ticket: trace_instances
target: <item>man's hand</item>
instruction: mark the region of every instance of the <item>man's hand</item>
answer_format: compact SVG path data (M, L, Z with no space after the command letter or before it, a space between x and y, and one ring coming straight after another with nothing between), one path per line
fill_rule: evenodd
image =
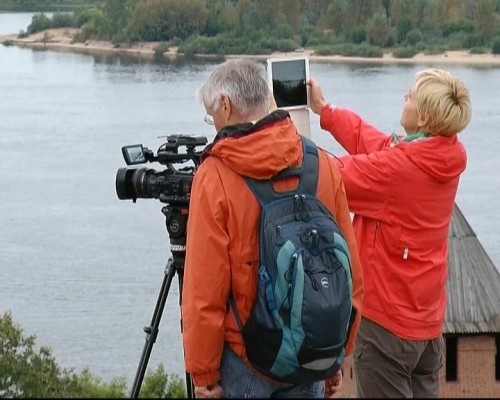
M339 391L342 385L342 378L343 378L341 369L339 369L336 374L332 377L325 380L325 393L324 397L327 398L333 398L335 394Z
M194 388L194 393L196 398L222 398L224 397L224 393L222 387L218 384L214 384L216 385L202 386L204 387L199 386Z

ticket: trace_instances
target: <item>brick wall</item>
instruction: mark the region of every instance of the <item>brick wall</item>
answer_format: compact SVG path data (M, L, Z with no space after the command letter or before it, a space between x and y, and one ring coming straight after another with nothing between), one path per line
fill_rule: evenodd
M482 336L459 337L457 345L457 382L446 382L445 375L446 370L444 365L440 372L440 398L500 398L500 381L496 381L495 376L495 336L482 335ZM354 398L356 393L354 377L354 372L352 364L352 357L348 356L344 362L343 369L343 385L336 397L343 398ZM446 349L444 355L444 362L446 362Z
M495 379L495 336L480 335L480 336L459 337L457 344L457 382L446 382L445 375L445 367L440 370L440 397L451 398L500 398L500 382Z

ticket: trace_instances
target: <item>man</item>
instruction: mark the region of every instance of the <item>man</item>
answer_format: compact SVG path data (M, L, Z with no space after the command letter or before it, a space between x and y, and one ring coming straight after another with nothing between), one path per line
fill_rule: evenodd
M192 187L187 233L187 244L182 301L183 336L186 369L190 374L194 384L196 397L320 397L332 395L340 387L341 371L325 382L295 385L285 385L262 376L250 367L246 357L242 336L228 302L229 294L233 295L243 325L255 303L258 275L260 206L245 182L243 176L261 180L269 179L286 168L301 166L303 156L301 139L287 112L279 109L269 114L271 95L263 65L247 60L229 60L217 67L198 91L198 98L207 112L205 121L215 126L217 134L213 142L205 149L201 164L195 174ZM346 346L347 355L352 352L354 340L358 327L363 290L358 253L341 178L333 159L319 150L318 197L334 215L347 241L351 255L355 317ZM297 183L295 178L278 181L281 189L290 189Z

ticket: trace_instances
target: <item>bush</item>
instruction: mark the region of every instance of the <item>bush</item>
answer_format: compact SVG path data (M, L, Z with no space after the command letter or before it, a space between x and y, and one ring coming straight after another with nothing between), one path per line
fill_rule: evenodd
M425 42L421 41L415 44L415 48L417 52L422 52L426 50L428 46L427 45Z
M396 49L392 52L393 57L401 59L408 58L412 58L418 53L416 49L414 47L406 46L408 47L404 47L397 49Z
M472 47L469 51L470 54L485 54L489 51L485 48L480 46L475 46L477 47Z
M51 22L51 27L53 28L57 28L72 27L73 25L73 18L72 14L68 13L59 13L59 12L53 14Z
M468 20L455 20L457 21L453 21L445 23L443 27L443 37L447 37L454 33L460 32L469 33L473 33L474 31L474 25L472 21Z
M127 398L126 387L126 381L124 377L112 379L108 384L85 368L79 375L75 373L70 369L60 367L51 353L51 349L47 347L35 348L35 336L24 336L21 328L13 322L11 314L7 312L0 317L0 398ZM146 372L140 395L147 398L186 397L183 381L174 375L167 376L161 363L155 372Z
M416 29L409 31L406 36L406 41L411 45L415 45L423 40L423 36L420 30Z
M339 55L347 57L356 57L375 58L379 58L383 57L383 51L379 47L367 45L368 44L355 45L348 43L341 44L329 46L320 46L314 50L314 54L319 56L332 55Z
M62 368L57 364L48 347L35 348L35 336L24 337L21 327L13 323L10 313L6 313L0 319L0 397L17 398L76 397L125 397L125 378L115 380L109 384L103 384L86 369L79 377L71 370Z
M141 387L140 394L140 398L186 398L187 394L185 388L185 381L173 374L167 375L162 364L161 364L152 372L148 371Z
M27 34L31 34L43 31L51 28L52 24L51 19L47 16L45 14L41 13L42 14L37 14L33 15L32 20L32 21L27 28Z
M277 50L281 52L292 52L297 48L299 47L299 44L293 40L289 39L281 39L277 41Z
M446 52L446 48L443 46L430 46L425 50L424 54L429 55L438 55L443 54Z
M360 44L366 41L367 35L366 29L364 27L360 26L353 29L351 35L352 41L356 44Z
M470 48L481 46L483 43L482 39L478 36L474 34L466 34L463 38L462 44L465 49L472 49Z

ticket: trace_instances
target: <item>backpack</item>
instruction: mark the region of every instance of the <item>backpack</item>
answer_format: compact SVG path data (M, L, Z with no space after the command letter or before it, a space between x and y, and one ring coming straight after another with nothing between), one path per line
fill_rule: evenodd
M284 170L268 182L243 177L262 207L259 232L260 256L256 301L244 326L241 322L233 296L228 297L242 335L248 360L257 371L277 381L293 384L316 382L333 376L343 362L352 313L352 281L348 246L331 213L316 196L319 164L317 147L311 140L301 136L304 150L302 167ZM299 186L291 192L278 193L273 190L272 181L294 175L299 176Z

